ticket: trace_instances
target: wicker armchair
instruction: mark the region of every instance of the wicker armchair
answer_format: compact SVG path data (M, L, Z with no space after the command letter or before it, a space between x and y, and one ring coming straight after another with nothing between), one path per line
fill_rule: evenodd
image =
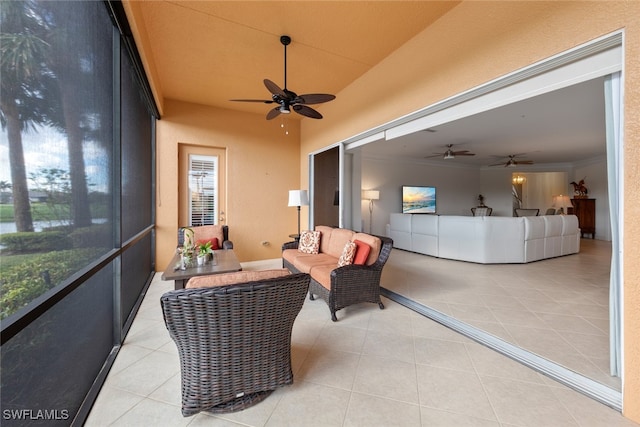
M219 242L220 249L233 249L233 242L229 240L228 232L229 232L227 225L220 225L222 232L222 241ZM184 243L184 231L186 227L179 227L177 232L178 246L182 246ZM211 227L209 226L194 226L190 227L187 227L192 229L196 234L196 240L198 239L197 235L198 233L198 229L206 227Z
M331 289L327 289L312 277L309 286L309 298L313 301L317 295L326 302L329 308L332 320L337 321L336 311L357 303L367 302L379 304L380 310L384 308L380 295L380 283L382 270L390 255L393 245L393 239L381 236L376 236L382 240L382 246L377 261L371 265L349 265L338 267L331 271ZM299 242L288 242L283 245L283 249L296 249ZM292 271L298 271L292 264L283 259L283 266Z
M165 323L171 337L177 345L180 358L182 381L182 414L186 417L205 411L216 413L233 412L244 409L263 400L277 387L292 384L293 376L291 365L291 334L293 323L303 305L310 278L308 274L294 274L278 278L218 287L176 290L165 293L160 299Z

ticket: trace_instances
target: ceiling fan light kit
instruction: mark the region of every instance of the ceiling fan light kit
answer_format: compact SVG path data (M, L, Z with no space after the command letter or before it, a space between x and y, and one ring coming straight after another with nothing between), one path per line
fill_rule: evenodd
M230 101L245 102L259 102L267 104L276 103L280 105L272 109L266 114L266 119L270 120L276 117L280 114L289 114L292 108L295 112L306 117L317 119L322 119L323 117L319 112L308 106L308 104L317 104L332 101L336 96L329 94L308 94L298 95L294 92L287 89L287 47L291 42L291 38L286 35L282 35L279 40L284 47L284 89L282 89L275 83L268 79L263 80L264 85L272 95L272 100L248 99L234 99Z

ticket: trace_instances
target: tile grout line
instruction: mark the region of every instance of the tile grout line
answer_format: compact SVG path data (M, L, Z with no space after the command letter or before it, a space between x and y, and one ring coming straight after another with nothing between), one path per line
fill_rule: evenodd
M585 377L536 355L504 341L494 336L431 308L416 302L381 286L381 293L386 297L449 328L466 336L508 357L545 375L587 396L620 412L622 407L621 394L589 378Z

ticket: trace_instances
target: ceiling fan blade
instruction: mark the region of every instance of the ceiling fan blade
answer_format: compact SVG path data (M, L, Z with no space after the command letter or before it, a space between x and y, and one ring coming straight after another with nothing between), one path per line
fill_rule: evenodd
M280 108L281 107L277 107L275 108L270 110L267 115L265 119L270 120L276 117L281 113Z
M424 157L427 158L432 158L441 157L445 155L447 153L435 153L432 155Z
M270 100L252 99L232 99L229 101L242 102L256 102L268 104L273 103L276 101Z
M297 113L302 115L308 117L316 119L322 119L323 116L320 113L313 109L307 106L303 105L294 105L293 108Z
M514 161L514 164L519 165L532 165L533 163L533 161L526 160L524 161Z
M464 150L460 151L455 151L451 153L455 156L474 156L475 154L476 153L471 153L467 150Z
M276 84L268 79L264 79L263 81L266 87L273 95L277 95L283 98L288 98L287 94Z
M317 104L331 101L335 99L335 95L327 94L304 94L296 97L294 102L300 104Z

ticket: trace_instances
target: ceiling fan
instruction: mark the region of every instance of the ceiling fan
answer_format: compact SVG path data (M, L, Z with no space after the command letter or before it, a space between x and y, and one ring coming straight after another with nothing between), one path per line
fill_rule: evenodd
M452 150L453 144L448 144L447 146L447 150L443 153L434 153L434 155L428 156L425 158L430 158L441 157L441 155L443 159L453 159L457 156L473 156L476 154L474 153L470 153L469 150L465 150L455 151Z
M247 102L259 102L267 104L275 103L280 104L268 112L266 119L270 120L276 117L280 114L289 114L292 108L297 113L304 116L316 119L322 119L323 116L317 111L307 105L310 104L317 104L327 102L335 99L335 96L330 94L308 94L298 95L294 92L287 89L287 53L286 48L291 42L291 38L286 35L281 35L280 41L284 47L284 89L282 89L276 84L267 78L263 80L264 84L272 95L272 100L246 99L233 99L230 101Z
M507 160L499 163L488 165L491 166L495 166L514 167L518 165L532 165L534 161L528 160L516 160L516 157L522 156L525 154L517 154L513 155L510 155L506 157L502 157L502 158Z

